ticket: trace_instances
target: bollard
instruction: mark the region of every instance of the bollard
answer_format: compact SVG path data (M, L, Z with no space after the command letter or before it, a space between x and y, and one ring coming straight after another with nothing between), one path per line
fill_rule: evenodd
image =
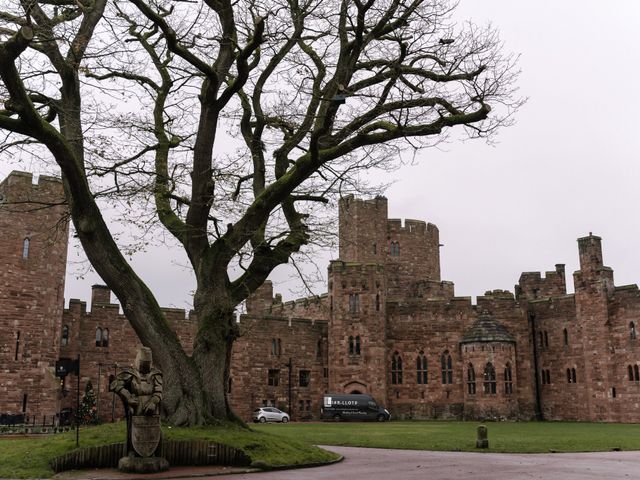
M484 425L479 425L477 428L477 435L476 448L489 448L488 435L488 430L486 426Z

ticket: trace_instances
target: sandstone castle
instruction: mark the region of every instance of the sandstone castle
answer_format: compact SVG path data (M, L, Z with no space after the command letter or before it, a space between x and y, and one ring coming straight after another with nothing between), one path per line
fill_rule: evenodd
M591 235L578 239L580 268L573 276L575 294L567 294L564 265L558 264L552 272L523 272L514 291L492 290L479 297L474 305L469 297L455 297L453 284L440 279L439 234L437 227L422 221L388 219L386 198L364 200L346 196L339 203L339 258L328 266L328 292L320 296L283 303L268 281L247 301L247 313L239 318L242 335L234 347L229 395L236 412L247 421L254 407L273 404L289 411L294 420L317 419L324 392L370 393L390 410L394 418L495 418L640 422L640 351L637 327L640 316L640 292L636 285L615 287L612 269L603 265L601 238ZM90 311L85 302L71 298L65 310L63 297L68 235L60 181L43 176L35 186L29 174L13 172L0 185L0 366L0 412L43 417L75 406L72 391L76 374L55 377L55 369L81 355L81 384L91 381L98 397L98 414L103 421L121 417L121 408L107 388L110 378L133 360L138 340L105 286L93 286ZM187 352L193 343L196 322L181 309L164 309Z

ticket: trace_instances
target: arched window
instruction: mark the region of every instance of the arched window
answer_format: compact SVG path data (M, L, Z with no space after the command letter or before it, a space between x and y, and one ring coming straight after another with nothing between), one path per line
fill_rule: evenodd
M476 379L475 372L474 368L472 364L469 364L467 370L467 386L468 394L472 395L476 393Z
M67 346L69 342L69 328L67 325L63 325L61 333L61 346Z
M316 358L318 359L322 359L323 355L322 354L322 339L320 339L317 341Z
M563 344L566 346L568 346L569 341L568 340L568 332L566 328L564 329L563 330Z
M277 341L277 355L280 356L282 352L282 343L280 338L278 338Z
M418 384L428 384L428 370L427 359L422 350L416 358L417 383Z
M507 363L505 368L504 371L505 393L506 395L510 395L513 393L513 389L512 372L510 363Z
M393 355L391 364L391 368L392 384L403 384L402 373L403 368L402 363L402 359L399 353L396 351Z
M441 362L442 384L453 384L452 358L447 349L441 356Z
M567 379L567 383L572 383L571 370L572 369L568 368L566 369Z
M549 346L548 332L546 331L544 331L544 346L547 347Z
M632 320L629 325L630 335L630 339L634 340L637 338L637 334L636 327L635 323Z
M640 381L640 373L638 365L636 365L638 364L634 365L634 380L636 381Z
M361 353L361 341L360 336L356 336L355 339L355 353L356 355L360 355Z
M376 311L380 311L380 294L376 294L375 301L375 309Z
M629 381L634 381L634 376L633 367L630 365L628 365L628 377Z
M277 341L274 337L274 339L272 339L271 348L271 354L272 356L276 356L277 354Z
M572 383L577 383L576 369L572 367L571 372Z
M548 369L543 373L545 373L546 381L547 384L551 384L550 370Z
M349 341L349 345L348 349L349 355L354 355L355 353L355 345L354 338L353 336L349 336L348 343Z
M99 326L97 329L96 327L95 338L95 343L96 347L100 347L102 344L102 330Z
M349 297L349 312L353 314L358 313L359 311L359 294L350 294Z
M400 249L399 242L391 242L390 247L390 255L394 257L398 257L400 254Z
M30 238L28 237L23 240L23 246L22 257L23 259L27 259L29 256L30 242Z
M109 345L109 331L106 327L102 332L102 347L108 347Z
M496 394L497 389L496 386L496 372L494 367L491 362L488 362L485 367L484 371L483 382L483 386L484 394Z

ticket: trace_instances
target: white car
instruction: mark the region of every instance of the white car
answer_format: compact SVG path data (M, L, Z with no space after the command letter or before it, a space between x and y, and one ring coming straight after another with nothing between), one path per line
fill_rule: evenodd
M274 422L280 422L285 423L289 422L290 418L288 414L274 407L262 407L255 409L252 416L254 423L261 422L259 423Z

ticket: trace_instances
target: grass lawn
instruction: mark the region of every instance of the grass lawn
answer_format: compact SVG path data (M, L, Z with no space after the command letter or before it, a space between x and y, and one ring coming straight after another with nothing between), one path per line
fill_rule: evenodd
M320 449L298 439L284 438L267 432L246 430L231 426L227 428L216 427L200 428L162 428L165 438L174 440L191 439L209 440L229 445L244 450L254 462L269 467L284 465L324 462L337 459L337 455ZM75 432L37 437L4 439L0 436L0 478L50 478L53 474L48 462L53 458L75 449ZM80 447L87 447L120 442L126 440L125 424L122 422L92 427L81 428Z
M386 423L297 423L256 425L255 429L262 432L270 432L288 439L298 439L312 444L447 451L479 451L475 448L476 428L480 423L447 421L393 421ZM640 424L575 423L567 422L487 422L490 449L481 451L498 452L543 453L551 451L568 452L609 451L614 448L625 450L640 450Z

